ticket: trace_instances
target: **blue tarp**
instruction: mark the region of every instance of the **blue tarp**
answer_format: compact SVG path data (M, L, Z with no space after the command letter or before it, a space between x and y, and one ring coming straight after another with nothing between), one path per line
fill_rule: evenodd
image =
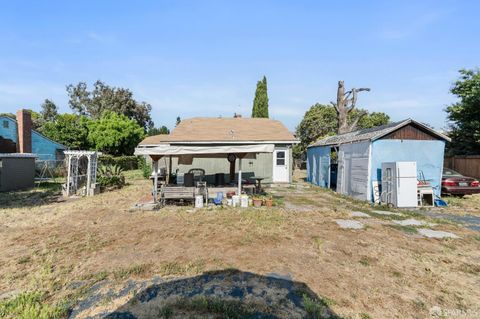
M328 188L330 185L330 146L323 147L313 147L307 149L307 181L319 186Z
M422 172L426 180L430 182L437 196L440 196L441 190L441 178L443 169L443 165L445 142L440 140L404 140L382 139L373 142L371 156L371 178L370 183L373 181L381 181L381 163L386 162L413 161L417 162L418 179Z

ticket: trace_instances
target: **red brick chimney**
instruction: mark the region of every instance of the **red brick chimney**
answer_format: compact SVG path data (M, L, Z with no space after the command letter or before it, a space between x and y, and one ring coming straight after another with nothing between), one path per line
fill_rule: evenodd
M31 116L30 110L20 109L22 110L17 111L16 117L17 123L17 130L18 136L17 149L19 153L32 153L32 134L31 129L32 125Z

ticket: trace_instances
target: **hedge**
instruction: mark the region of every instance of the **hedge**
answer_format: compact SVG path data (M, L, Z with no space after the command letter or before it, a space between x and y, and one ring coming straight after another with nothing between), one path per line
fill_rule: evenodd
M139 161L140 161L142 157L133 156L122 156L116 157L109 155L103 154L105 155L100 155L98 160L100 165L115 165L119 166L124 170L134 170L139 168Z

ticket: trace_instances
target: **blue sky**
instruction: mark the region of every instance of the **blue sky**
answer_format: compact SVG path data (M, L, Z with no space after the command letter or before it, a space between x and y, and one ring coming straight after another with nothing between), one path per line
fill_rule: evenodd
M152 115L156 125L166 125L172 129L176 117L213 116L232 116L235 111L249 117L256 83L263 75L267 75L271 117L282 121L293 130L309 107L316 102L325 103L335 99L337 80L344 79L347 87L370 87L373 91L360 95L358 105L372 111L386 111L394 121L411 117L440 128L445 126L444 107L455 100L449 90L460 68L479 67L480 50L478 13L480 9L479 1L194 1L1 1L0 9L0 112L14 112L20 107L38 110L44 98L53 99L63 112L69 112L65 88L67 84L85 81L90 84L99 78L111 85L131 88L138 100L149 102L153 108Z

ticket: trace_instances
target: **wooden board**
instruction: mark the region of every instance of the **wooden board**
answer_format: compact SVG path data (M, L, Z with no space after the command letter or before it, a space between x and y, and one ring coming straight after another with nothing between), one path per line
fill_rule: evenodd
M394 139L415 140L439 140L440 138L433 136L430 132L410 123L409 125L403 127L389 134L381 139Z

